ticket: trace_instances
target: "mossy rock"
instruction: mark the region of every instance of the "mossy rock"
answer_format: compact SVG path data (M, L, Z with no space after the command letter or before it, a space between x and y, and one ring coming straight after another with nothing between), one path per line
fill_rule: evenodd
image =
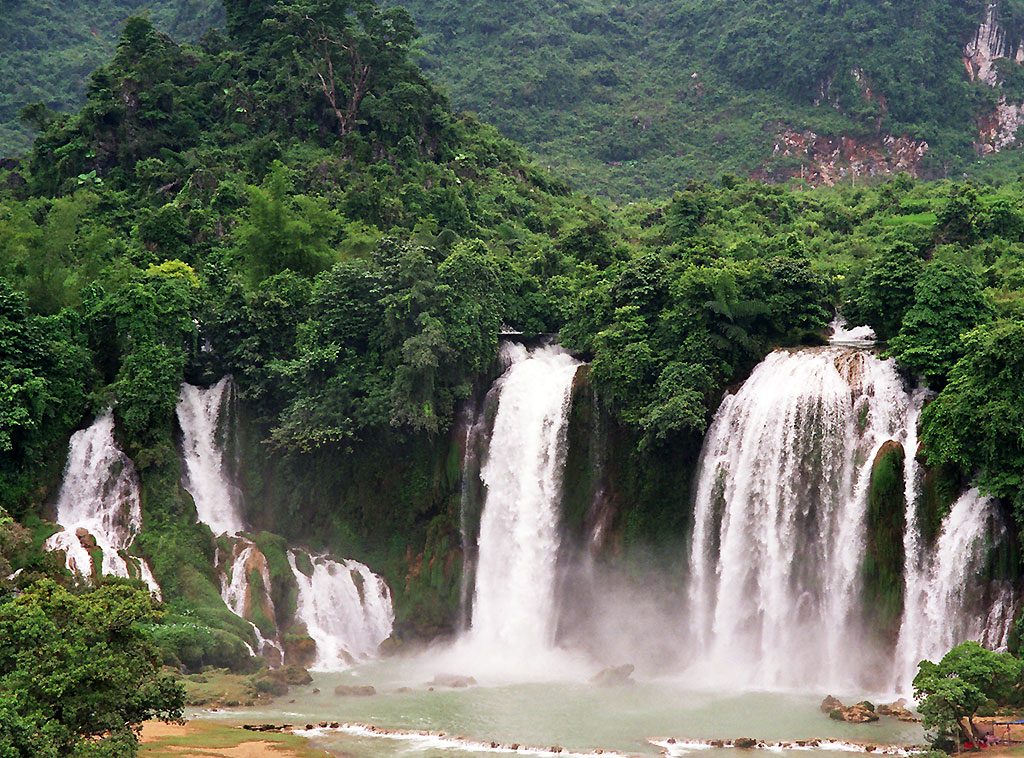
M903 603L903 571L905 562L903 536L906 526L906 506L903 469L905 453L900 442L889 440L880 447L873 462L870 475L866 524L867 537L862 567L866 614L871 625L883 639L894 641L897 634Z

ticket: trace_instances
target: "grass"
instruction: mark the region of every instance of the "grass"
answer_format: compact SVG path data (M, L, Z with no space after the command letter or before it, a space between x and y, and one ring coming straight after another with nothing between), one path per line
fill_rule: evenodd
M143 744L139 754L148 758L181 758L185 756L223 756L218 750L235 748L246 743L270 743L269 754L279 753L297 758L325 758L329 753L311 747L306 739L293 734L268 732L260 733L246 731L237 726L209 721L196 720L188 723L185 727L170 734L163 735Z

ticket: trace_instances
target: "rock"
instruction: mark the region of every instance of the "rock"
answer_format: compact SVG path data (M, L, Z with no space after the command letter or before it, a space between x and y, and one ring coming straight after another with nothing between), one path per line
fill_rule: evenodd
M413 691L412 688L406 686L402 686L395 690L396 693L403 693L401 694L409 693Z
M906 707L906 700L902 698L892 703L879 705L875 711L880 715L884 715L892 717L904 722L915 722L921 720L916 716Z
M848 707L836 708L829 712L829 717L834 720L852 723L865 723L878 721L879 717L871 703L864 701Z
M757 740L752 738L743 737L733 740L733 747L741 749L754 749L757 745Z
M291 664L275 671L280 672L279 676L289 685L307 685L312 683L313 679L309 671L301 666Z
M843 703L832 695L827 695L820 704L820 711L828 715L834 710L845 708L844 707Z
M476 680L470 676L465 676L446 674L437 674L430 684L435 686L457 688L463 688L477 684Z
M313 688L311 692L311 694L315 695L320 694L321 690L318 688Z
M76 536L83 548L87 550L92 550L97 548L97 543L94 536L84 527L78 527L75 531Z
M590 679L590 683L597 686L617 686L636 683L631 677L635 667L631 664L624 664L619 666L611 667L604 669Z
M374 687L370 685L337 685L334 690L335 696L359 696L363 697L376 695L376 691Z

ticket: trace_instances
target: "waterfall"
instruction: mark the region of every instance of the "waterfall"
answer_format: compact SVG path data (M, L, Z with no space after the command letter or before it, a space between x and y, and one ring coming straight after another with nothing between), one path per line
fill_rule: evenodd
M891 439L905 443L911 399L903 387L893 362L880 360L867 351L835 346L769 354L737 393L725 398L709 429L701 455L695 493L695 520L690 559L689 620L698 658L692 674L709 682L770 687L857 686L862 646L858 635L862 588L860 573L865 541L867 492L873 458L883 443Z
M518 343L503 343L500 357L510 366L498 381L498 402L489 449L480 474L486 488L478 541L476 581L468 640L491 656L525 664L553 646L555 629L555 572L559 541L559 507L569 404L573 380L580 362L554 344L530 349Z
M183 485L193 498L199 521L207 525L215 535L230 536L231 551L226 560L221 560L221 596L230 610L250 623L257 641L257 652L273 663L280 662L282 655L280 644L266 635L252 620L255 611L276 627L275 608L270 594L271 584L266 558L253 542L240 534L245 528L239 495L229 476L224 456L222 415L233 391L231 376L226 376L206 389L183 382L181 387L176 412L182 432L182 448L184 467ZM251 585L250 576L254 571L259 573L261 580L258 594Z
M309 636L316 644L316 660L312 668L319 670L336 670L375 656L381 643L391 635L394 619L391 592L384 580L363 564L349 560L340 563L322 556L309 556L290 550L287 555L298 589L296 617L305 624ZM299 562L304 559L310 563L300 569Z
M46 550L65 550L67 567L72 572L88 577L98 573L111 576L140 578L148 584L154 595L160 597L160 590L147 563L140 558L128 555L126 551L141 528L142 522L138 477L133 462L118 448L114 435L114 417L109 409L96 419L91 426L72 435L69 445L69 454L56 507L56 519L63 530L51 536L45 543ZM100 567L94 567L91 551L96 549L103 553Z
M232 392L231 378L226 376L213 386L202 388L186 383L182 385L176 410L182 433L182 444L185 473L184 485L194 499L199 520L210 527L214 534L236 534L245 529L236 491L226 473L223 448L218 439L222 411Z
M952 647L966 640L975 640L992 649L1005 648L1013 618L1013 594L1008 582L986 582L983 577L986 566L988 548L1006 532L993 500L981 495L977 489L970 489L958 499L944 520L934 548L929 552L918 550L919 560L908 563L903 618L896 653L897 691L909 692L920 661L926 659L937 661ZM914 531L920 546L919 530L915 520Z

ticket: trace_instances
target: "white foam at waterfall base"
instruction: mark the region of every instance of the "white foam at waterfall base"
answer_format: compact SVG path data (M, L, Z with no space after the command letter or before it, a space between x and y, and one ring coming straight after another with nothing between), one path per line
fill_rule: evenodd
M860 688L864 648L856 623L862 614L861 563L864 549L867 490L873 458L885 440L904 441L910 400L892 363L859 349L832 347L772 353L759 365L739 391L723 401L704 441L696 487L695 520L690 560L690 632L697 657L689 675L693 682L711 686Z
M1000 536L1004 528L995 510L994 502L973 487L959 498L945 518L934 548L913 562L908 562L903 618L896 652L897 692L909 693L920 660L938 661L950 648L966 640L975 640L990 648L1005 647L1012 621L1013 594L1008 587L994 587L996 596L987 613L981 612L973 593L983 593L984 585L979 579L985 565L986 553L993 537ZM915 532L920 529L915 520L911 526Z
M835 345L860 346L864 347L872 345L876 342L877 337L873 329L865 325L850 327L838 313L829 326L830 330L829 343Z
M134 465L115 443L113 411L108 410L97 418L91 426L72 435L69 445L69 454L56 508L56 518L62 529L48 539L44 546L47 550L65 550L67 569L84 576L91 576L93 572L92 558L75 533L83 528L92 536L102 553L100 572L107 576L136 577L146 582L154 594L159 597L160 590L148 565L139 557L126 557L123 553L131 544L142 525L138 478Z
M231 378L226 376L212 386L204 389L184 382L181 387L176 412L182 432L185 485L195 503L199 521L209 526L214 534L236 534L245 529L236 492L225 471L223 447L217 440L223 408L231 393Z
M509 367L500 379L498 404L487 456L480 473L486 492L481 518L471 624L454 660L474 674L504 672L521 675L551 672L549 660L554 649L556 562L559 545L560 502L567 429L567 418L573 379L581 363L555 344L529 349L520 344L503 343L501 358Z
M315 670L341 670L355 662L375 657L381 643L390 636L393 628L394 614L390 590L385 581L360 562L349 560L340 563L323 556L311 556L312 573L308 576L299 568L296 551L290 550L287 555L298 589L296 616L306 627L308 635L316 643L316 660L311 668Z

